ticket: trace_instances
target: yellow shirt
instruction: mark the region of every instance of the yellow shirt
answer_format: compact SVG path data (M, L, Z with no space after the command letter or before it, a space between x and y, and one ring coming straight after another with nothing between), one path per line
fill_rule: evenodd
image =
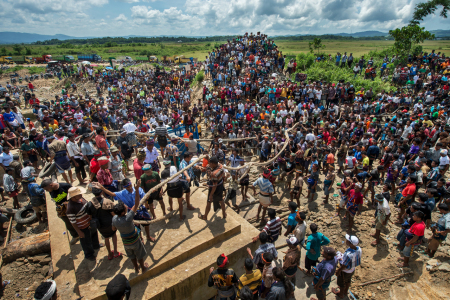
M287 89L286 88L282 88L281 95L281 97L287 97Z
M369 165L369 158L366 156L367 157L363 158L363 167L368 167Z

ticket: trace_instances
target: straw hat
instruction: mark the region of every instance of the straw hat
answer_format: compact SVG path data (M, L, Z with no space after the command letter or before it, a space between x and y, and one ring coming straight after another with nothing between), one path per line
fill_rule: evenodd
M68 189L68 194L67 198L68 200L75 196L80 195L82 195L86 193L86 190L84 188L80 187L72 187Z

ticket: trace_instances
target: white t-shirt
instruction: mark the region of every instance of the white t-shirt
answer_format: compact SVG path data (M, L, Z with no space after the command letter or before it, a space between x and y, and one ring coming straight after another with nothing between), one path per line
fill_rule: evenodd
M306 135L305 140L308 141L314 141L315 139L315 135L311 133L310 133Z
M125 123L127 124L123 125L123 129L127 131L128 133L135 132L137 128L133 123L129 122L130 123Z
M450 162L449 157L447 156L442 157L442 155L439 160L440 162L440 166L445 166L449 164Z
M76 113L75 112L74 117L77 121L77 123L81 123L83 120L83 114L81 111L80 113Z

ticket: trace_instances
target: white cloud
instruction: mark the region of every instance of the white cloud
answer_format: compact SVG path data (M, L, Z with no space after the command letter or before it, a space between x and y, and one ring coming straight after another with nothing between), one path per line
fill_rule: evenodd
M114 20L119 21L126 21L127 19L127 18L124 14L120 14L119 16L114 19Z
M407 24L412 15L415 5L423 0L295 0L174 0L170 1L152 0L40 0L2 0L0 4L0 16L2 31L38 32L44 34L62 33L76 36L137 35L229 35L260 31L272 35L303 34L320 34L372 30L387 31ZM428 17L423 22L427 29L447 29L450 19L444 19L436 15ZM124 6L128 6L129 12L123 10Z

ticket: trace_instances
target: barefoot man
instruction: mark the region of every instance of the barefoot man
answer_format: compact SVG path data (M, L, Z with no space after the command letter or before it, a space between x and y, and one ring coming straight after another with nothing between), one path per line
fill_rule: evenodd
M126 209L124 203L120 202L114 206L114 213L115 215L112 220L112 229L120 232L126 254L132 261L136 273L139 273L139 265L144 274L148 268L148 264L144 263L144 259L147 254L144 246L140 237L139 229L135 226L133 220L136 212L139 206L140 196L137 191L135 194L134 204L130 211L126 214ZM141 180L138 180L134 187L136 191L140 189Z
M256 218L256 222L259 221L261 209L263 210L261 224L265 224L265 220L264 220L267 208L274 202L272 196L274 192L274 189L272 184L268 178L270 177L270 170L267 169L263 171L262 177L260 177L253 183L252 188L254 192L254 196L256 197L256 186L258 186L260 190L259 196L259 200L260 200L257 214Z
M211 203L214 203L214 211L219 210L219 205L222 210L223 218L226 219L225 206L223 199L224 183L224 170L222 164L220 164L218 159L215 155L209 160L209 165L206 169L208 180L205 186L208 186L208 197L207 204L204 215L199 214L199 219L207 220L207 217L211 208Z

